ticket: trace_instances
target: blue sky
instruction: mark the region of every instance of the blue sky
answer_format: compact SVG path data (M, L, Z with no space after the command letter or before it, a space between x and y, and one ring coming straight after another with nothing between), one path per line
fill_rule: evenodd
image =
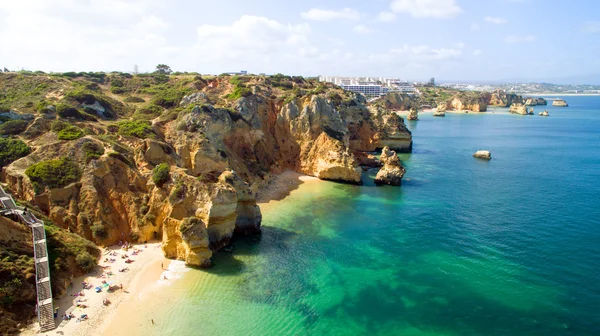
M600 2L589 0L555 1L533 0L385 0L257 1L237 0L205 1L105 0L0 0L0 66L15 69L54 71L131 71L136 63L141 71L152 71L157 63L168 63L174 70L216 73L245 69L253 73L278 73L309 75L342 75L398 77L411 80L427 79L433 76L441 80L547 79L600 73Z

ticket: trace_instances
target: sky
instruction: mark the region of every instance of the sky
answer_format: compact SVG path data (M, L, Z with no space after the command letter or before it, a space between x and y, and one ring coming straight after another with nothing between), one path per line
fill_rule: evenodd
M192 71L209 74L246 70L252 73L280 73L309 76L319 75L396 77L408 80L426 80L434 76L437 80L456 81L542 79L600 75L600 0L399 0L210 0L0 0L0 66L13 70L72 71L117 71L132 72L136 64L141 72L151 72L158 63L168 64L176 71Z

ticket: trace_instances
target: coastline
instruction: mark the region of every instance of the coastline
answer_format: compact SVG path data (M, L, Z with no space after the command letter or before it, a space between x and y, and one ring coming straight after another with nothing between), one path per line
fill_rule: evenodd
M97 269L93 272L73 279L73 283L64 295L55 301L55 306L58 310L57 328L40 335L84 335L99 334L109 326L117 313L121 311L121 306L146 290L149 285L161 278L160 268L161 263L168 267L171 261L164 258L160 243L151 243L147 244L137 244L127 251L114 246L105 248ZM39 328L36 321L26 329L22 331L22 335L36 335ZM119 256L109 256L113 251L120 255L126 253L133 262L127 263ZM103 285L102 280L120 288L108 293L108 288ZM60 316L66 313L71 313L77 317L64 322ZM91 289L83 289L82 281L92 284ZM78 322L76 319L87 313L88 319ZM115 263L105 262L106 258L115 258ZM109 299L111 303L106 306L102 303L104 299ZM98 286L102 286L102 291L98 293L94 290ZM80 304L86 307L76 307L77 300L81 300ZM134 248L140 251L137 255L132 255ZM84 296L74 296L78 292L83 292ZM127 271L122 272L118 270L128 267Z
M182 273L188 270L183 262L166 259L163 254L159 243L133 245L128 254L135 248L141 250L139 254L130 258L135 262L128 264L119 257L111 257L108 253L115 252L122 255L125 251L115 246L105 248L98 269L91 273L73 279L73 285L64 296L57 300L55 304L58 310L57 328L41 335L132 335L151 326L153 320L159 324L159 302L151 299L164 285L168 285L181 277ZM271 180L257 192L257 204L262 208L271 208L287 197L303 183L323 182L319 179L287 170L280 174L272 176ZM94 287L102 285L103 280L118 286L123 285L123 291L119 290L108 294L104 288L101 293L96 293ZM21 332L24 335L37 335L38 327L36 322ZM78 308L74 305L78 298L73 295L82 291L85 295L81 299L87 308ZM61 315L71 312L77 317L67 321L62 321ZM87 290L82 289L82 281L90 282L93 287ZM86 313L89 319L79 322L75 319ZM102 301L107 298L111 301L110 305L104 306ZM105 262L105 258L115 258L115 263ZM126 267L130 269L126 272L119 272L118 270ZM110 271L114 274L109 276L104 275Z
M257 203L259 206L272 205L282 200L288 196L302 184L306 183L323 182L319 178L298 173L290 170L287 170L277 175L273 175L271 180L257 192Z

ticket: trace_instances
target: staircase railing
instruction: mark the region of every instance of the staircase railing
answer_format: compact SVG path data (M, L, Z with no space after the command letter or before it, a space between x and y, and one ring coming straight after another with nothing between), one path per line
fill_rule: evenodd
M10 194L6 193L4 189L0 185L0 202L4 208L3 211L6 214L16 215L20 221L30 227L32 231L32 239L33 243L36 278L37 308L38 322L42 332L54 329L55 325L53 301L51 288L50 275L49 260L44 226L44 222L35 217L31 212L25 211L24 207L18 206Z

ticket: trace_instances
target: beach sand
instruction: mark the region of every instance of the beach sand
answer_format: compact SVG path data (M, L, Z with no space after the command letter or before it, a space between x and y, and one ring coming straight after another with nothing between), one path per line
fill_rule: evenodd
M170 261L164 258L159 242L148 244L137 244L127 251L114 246L103 249L103 255L96 271L87 275L75 278L72 285L64 296L55 301L55 308L58 308L57 328L41 335L96 335L101 333L110 323L120 309L120 305L139 295L161 279L161 262L166 269L169 265ZM37 322L21 333L25 335L35 335L39 329ZM112 292L108 292L108 287L103 286L102 281L120 287ZM69 312L77 316L68 321L63 321L61 316ZM126 263L120 256L126 253L133 263ZM93 288L85 290L82 285L83 281L91 284ZM77 319L83 314L87 314L89 319L77 322ZM106 306L102 303L104 299L109 299L111 303ZM104 262L105 258L114 258L115 262ZM97 294L95 288L102 285L102 291ZM79 303L87 307L76 307L78 300L83 300ZM131 255L135 248L140 251L137 255ZM110 256L108 252L116 252L118 256ZM85 296L73 296L82 291ZM119 269L129 268L126 272L119 272ZM123 286L123 290L119 288Z
M158 324L160 317L155 314L158 309L156 300L150 300L164 285L168 285L179 278L186 270L183 262L169 260L164 257L159 243L135 245L127 252L115 246L103 249L103 255L97 272L73 279L73 285L65 296L55 301L55 307L59 307L57 323L58 327L42 335L135 335L151 326L153 319ZM271 181L258 192L257 203L262 207L274 206L304 183L313 183L321 181L317 178L300 174L292 171L286 171L281 174L274 176ZM104 286L101 293L96 293L95 288L102 285L103 280L119 286L123 284L123 289L109 294ZM61 316L66 312L72 312L77 318L86 313L89 319L78 322L75 317L69 321L62 321ZM36 323L22 333L25 335L35 335L39 329ZM120 255L126 253L134 262L127 265ZM75 308L77 299L86 300L82 302L87 308ZM83 280L92 284L92 289L82 290ZM142 250L137 256L130 256L134 248ZM110 305L104 306L102 301L107 298L111 301ZM105 262L105 258L115 258L115 263ZM86 295L80 297L72 296L81 291ZM116 252L120 256L110 256L109 252ZM118 272L125 267L130 269L125 272ZM106 275L110 270L113 275Z
M297 189L302 183L313 183L321 180L315 177L304 175L288 170L278 175L274 176L270 182L258 192L257 199L257 203L261 206L266 204L275 203L285 198L293 191Z

